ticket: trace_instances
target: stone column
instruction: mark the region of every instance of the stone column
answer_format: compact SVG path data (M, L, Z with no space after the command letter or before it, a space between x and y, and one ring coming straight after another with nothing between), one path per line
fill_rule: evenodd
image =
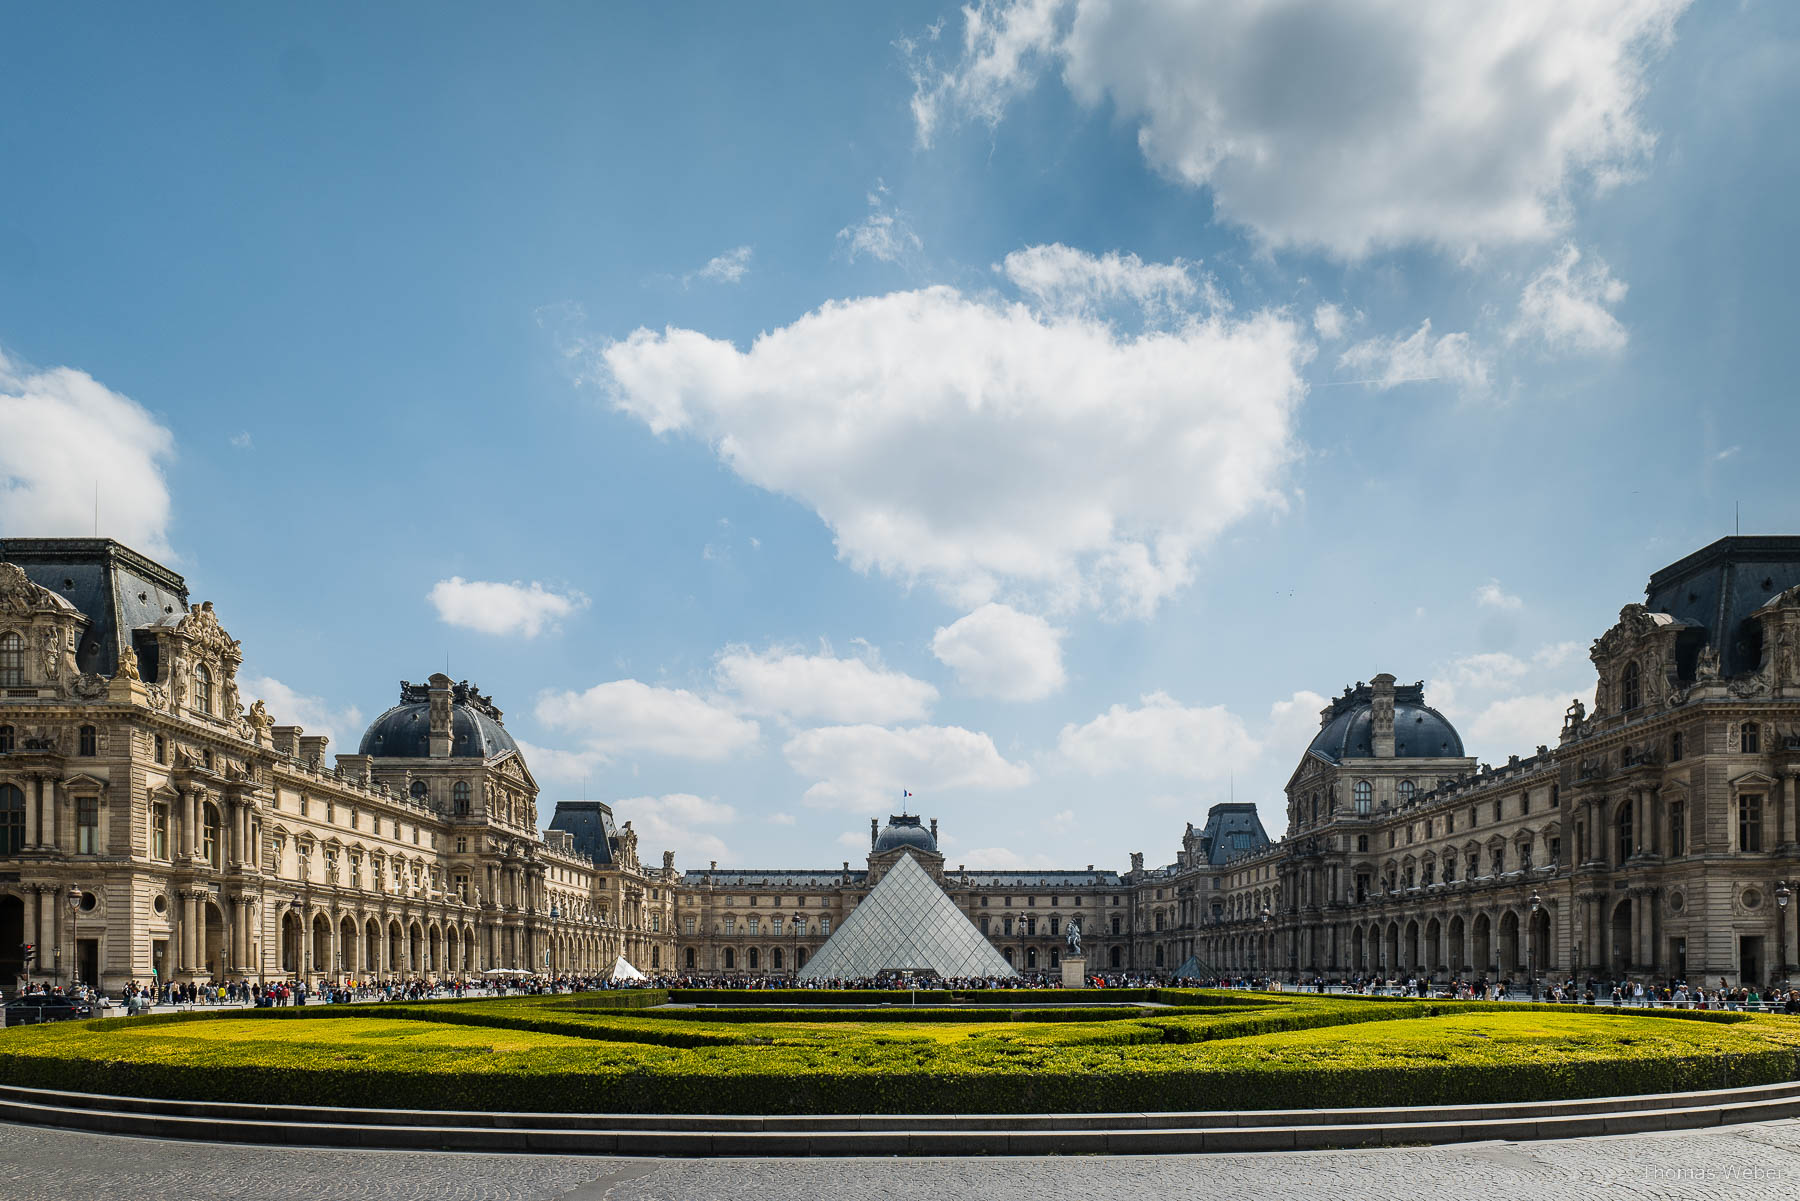
M39 974L46 974L53 970L54 965L56 896L54 889L48 885L40 885L36 890L37 901L38 951L37 966Z
M38 814L41 803L41 790L36 776L27 780L26 794L29 800L25 807L25 847L35 847L39 845L40 824Z
M47 848L54 848L57 844L57 827L55 803L56 799L54 782L50 782L46 789L46 780L40 776L37 781L37 788L42 816L41 834L43 838L42 845Z
M198 899L192 891L184 891L180 894L181 914L181 946L182 970L193 971L198 969Z

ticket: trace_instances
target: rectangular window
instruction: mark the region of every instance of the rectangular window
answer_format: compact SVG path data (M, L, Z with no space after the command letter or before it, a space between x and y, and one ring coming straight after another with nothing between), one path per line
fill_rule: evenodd
M167 764L167 742L164 735L159 734L154 736L154 756L156 764Z
M1551 864L1557 864L1561 862L1560 845L1560 837L1552 837L1549 841L1549 855Z
M1684 801L1675 801L1670 804L1670 830L1669 847L1671 856L1684 856L1686 852L1686 806Z
M77 799L77 853L94 854L99 852L98 819L99 802L97 797L82 797Z
M748 935L755 936L760 933L760 924L758 918L752 917L747 920Z
M166 805L156 805L152 807L151 822L151 853L153 858L166 861L169 857L168 845L169 831L169 811Z
M1521 793L1520 802L1520 811L1521 815L1527 815L1530 811L1530 792Z
M819 924L821 937L830 935L831 930L831 923L829 917L821 917Z
M780 936L783 932L783 918L777 917L771 919L770 927L772 936Z
M687 917L684 922L684 933L690 936L695 933L696 920L692 917Z
M727 917L724 921L724 933L729 936L735 934L736 930L736 921L734 917Z
M78 754L82 757L95 757L97 753L97 729L90 725L85 725L79 728L78 737Z
M1762 852L1762 807L1763 797L1759 794L1743 794L1738 800L1739 850L1745 852Z

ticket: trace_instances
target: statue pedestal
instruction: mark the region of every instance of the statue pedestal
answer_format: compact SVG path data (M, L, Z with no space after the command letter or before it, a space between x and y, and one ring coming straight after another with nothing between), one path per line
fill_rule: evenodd
M1074 956L1061 959L1062 983L1065 988L1081 988L1087 986L1085 968L1085 956Z

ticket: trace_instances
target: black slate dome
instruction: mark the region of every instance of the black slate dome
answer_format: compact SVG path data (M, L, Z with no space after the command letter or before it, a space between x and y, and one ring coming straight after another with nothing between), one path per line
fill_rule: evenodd
M368 727L359 746L359 754L380 758L426 758L430 756L430 706L427 686L401 682L401 703L380 714ZM452 686L451 756L487 759L519 748L501 724L501 711L466 681Z
M1395 687L1395 758L1462 758L1465 754L1460 735L1443 715L1424 703L1422 684ZM1309 750L1331 761L1373 757L1372 726L1372 690L1365 684L1334 700L1331 715L1310 745Z
M936 840L932 833L924 828L919 817L911 815L891 815L888 824L881 829L875 841L872 853L876 854L902 847L910 847L934 854L938 852Z

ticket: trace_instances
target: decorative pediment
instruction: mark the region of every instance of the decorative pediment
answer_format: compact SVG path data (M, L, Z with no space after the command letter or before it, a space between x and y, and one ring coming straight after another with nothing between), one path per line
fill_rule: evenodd
M54 594L31 581L23 570L14 563L0 562L0 613L11 613L24 616L36 610L54 606Z
M1773 777L1760 771L1750 771L1731 779L1729 785L1734 791L1753 790L1761 789L1766 790L1775 788L1779 782Z
M176 632L187 638L204 652L241 663L240 643L230 638L219 622L210 600L192 606L176 627Z
M65 787L72 790L79 789L95 789L104 792L109 786L109 781L87 773L78 773L65 778L63 782Z

